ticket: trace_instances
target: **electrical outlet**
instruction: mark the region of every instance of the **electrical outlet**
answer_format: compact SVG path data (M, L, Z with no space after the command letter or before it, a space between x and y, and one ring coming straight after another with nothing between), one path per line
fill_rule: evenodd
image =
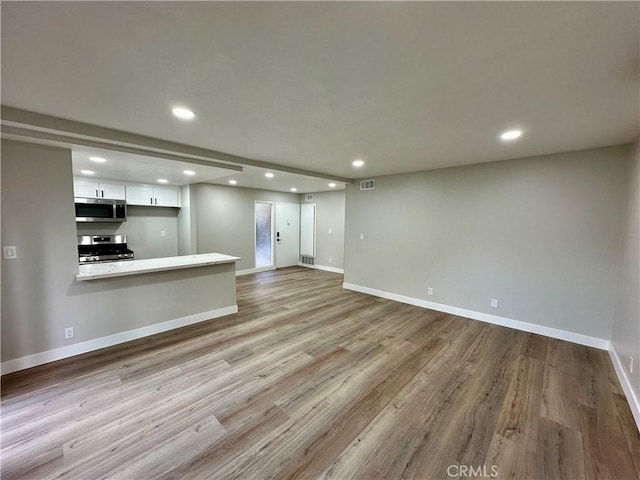
M365 236L364 237L364 233L360 233L360 240L364 240Z
M434 294L434 292L433 288L429 287L428 290L428 295L430 295L430 296Z
M4 246L3 249L3 258L6 259L15 259L17 258L17 254L16 247L14 246Z
M330 235L333 233L332 228L329 228L328 233Z
M499 308L499 306L498 299L491 299L491 308L495 308L495 309Z
M332 262L332 259L333 258L329 257L328 260L328 261L331 265Z
M74 327L66 327L64 331L65 339L69 339L74 338L75 334L74 331Z
M162 238L166 237L166 231L162 230L160 233L160 235Z
M629 358L629 373L632 374L633 372L634 361L634 357L630 355Z

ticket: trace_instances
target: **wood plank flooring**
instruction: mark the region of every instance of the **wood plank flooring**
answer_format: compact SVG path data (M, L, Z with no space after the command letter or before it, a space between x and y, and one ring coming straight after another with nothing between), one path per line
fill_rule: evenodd
M640 438L606 352L343 290L340 275L298 267L237 278L240 313L2 377L1 446L1 479L107 478L122 479L265 479L270 478L379 479L513 478L518 479L640 479Z

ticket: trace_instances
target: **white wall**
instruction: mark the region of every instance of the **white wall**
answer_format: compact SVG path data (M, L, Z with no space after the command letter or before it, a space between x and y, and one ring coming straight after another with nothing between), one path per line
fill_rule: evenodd
M196 239L198 253L211 253L216 252L241 257L241 261L237 263L237 270L247 270L255 268L254 209L255 201L267 201L300 204L299 195L269 191L208 184L196 184L191 187L194 191L191 208L195 209Z
M346 199L345 282L418 299L549 327L606 340L610 339L614 306L621 219L622 194L620 186L624 180L628 149L622 146L378 178L375 191L359 191L357 184L348 186ZM499 299L499 310L489 308L492 297ZM427 287L434 287L434 296L427 296Z
M640 136L633 144L630 150L630 166L626 184L626 203L623 209L623 226L622 230L619 268L617 278L617 290L612 335L612 343L638 402L640 398ZM629 371L629 356L634 356L635 363L632 375ZM640 417L636 418L640 426Z
M301 203L316 203L316 252L315 265L343 269L344 267L344 237L345 215L345 190L341 191L332 191L316 193L313 194L313 200L307 202L304 195L301 195Z

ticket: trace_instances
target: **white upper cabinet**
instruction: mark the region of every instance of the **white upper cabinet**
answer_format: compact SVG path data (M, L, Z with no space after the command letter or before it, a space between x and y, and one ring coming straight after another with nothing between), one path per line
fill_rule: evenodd
M99 190L99 183L90 181L74 179L74 197L94 198L98 198Z
M126 201L128 205L144 205L149 206L153 205L153 188L139 185L126 185Z
M125 187L124 185L108 183L100 183L100 191L103 198L116 199L121 200L125 200Z
M128 185L126 188L126 200L129 205L153 206L174 207L179 207L179 191L178 187L167 186L165 187L150 187L139 185Z
M178 207L180 206L179 197L180 187L170 186L158 186L132 185L127 185L111 183L99 180L93 180L77 177L74 180L74 197L115 199L120 200L126 200L127 205Z
M154 187L154 191L155 205L160 206L175 207L179 207L179 189L176 187L172 187L169 186L165 187Z
M117 184L81 179L74 179L74 197L97 198L103 198L110 199L125 200L125 185Z

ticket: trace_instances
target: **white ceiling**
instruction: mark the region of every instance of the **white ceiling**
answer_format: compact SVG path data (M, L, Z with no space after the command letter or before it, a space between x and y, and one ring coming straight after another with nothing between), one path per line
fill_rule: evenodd
M85 147L73 146L72 151L73 175L142 183L156 183L159 178L168 180L167 184L180 186L193 183L206 182L240 172L198 164L127 153ZM105 163L96 163L90 160L90 157L97 157L105 159ZM85 175L80 171L87 170L95 172L95 175ZM194 175L190 176L183 174L185 170L194 171Z
M159 178L166 179L168 185L175 185L179 186L196 183L207 183L231 186L228 180L236 180L236 187L263 189L284 192L291 192L291 188L296 188L297 193L309 193L333 190L340 190L346 188L343 183L295 174L248 166L243 167L240 172L206 165L202 162L194 163L187 161L179 161L155 157L80 146L72 146L72 160L74 176L115 180L129 182L155 184ZM96 163L89 158L96 157L106 159L105 163ZM94 175L82 173L82 170L94 171ZM273 178L265 178L265 173L273 173ZM183 174L185 170L193 171L194 175ZM330 182L336 186L330 187Z
M192 145L259 160L348 178L365 177L513 158L631 142L639 132L639 2L2 2L2 103L9 106ZM190 106L198 116L189 123L173 119L169 110L176 105ZM505 145L496 138L501 131L517 127L524 131L522 139ZM355 157L367 161L360 172L350 166Z

